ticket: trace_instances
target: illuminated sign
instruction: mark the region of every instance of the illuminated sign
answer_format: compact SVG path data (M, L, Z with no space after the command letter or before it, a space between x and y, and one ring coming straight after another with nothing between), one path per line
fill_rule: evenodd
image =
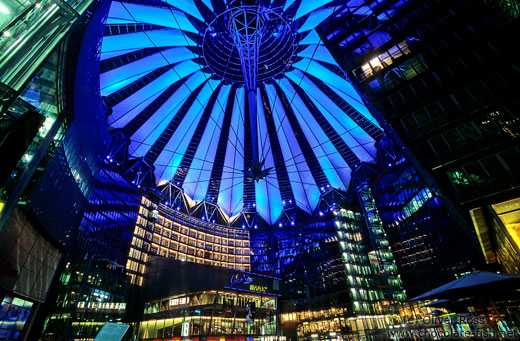
M257 338L250 337L246 338L246 341L287 341L287 340L286 336L261 336Z
M268 288L267 286L263 286L255 285L251 284L249 288L249 290L253 291L262 292L267 292Z
M182 337L189 336L190 334L190 322L184 321L183 323L182 321L181 335Z
M237 274L232 276L230 279L230 285L233 286L248 284L252 283L254 279L246 274L242 274L238 273Z
M275 294L279 289L279 284L277 279L271 277L251 274L240 272L236 273L230 277L229 281L230 285L228 286L223 285L225 288L248 291L252 292L267 293L271 293Z
M88 302L80 301L76 306L80 309L93 309L98 310L96 309L111 310L119 310L126 309L126 303L104 302Z
M169 302L169 306L173 306L182 305L188 304L190 300L189 297L183 297L181 298L170 299Z

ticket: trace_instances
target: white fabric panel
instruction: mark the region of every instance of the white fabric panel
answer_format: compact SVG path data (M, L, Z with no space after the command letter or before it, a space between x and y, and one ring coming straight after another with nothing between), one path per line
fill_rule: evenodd
M159 156L155 164L156 166L156 170L155 174L158 181L172 179L182 159L191 139L206 105L212 92L218 85L221 81L212 80L207 81L196 100L190 108L184 119L170 139L166 146Z
M100 53L100 60L102 61L111 58L116 57L122 55L140 50L140 48L125 48L115 51L103 52Z
M113 113L109 116L108 121L112 128L120 128L127 124L132 118L145 109L145 108L171 85L180 79L194 72L194 68L190 66L192 62L181 63L175 66L170 70L158 78L113 107Z
M211 118L208 120L190 168L186 176L183 187L187 195L198 202L205 198L215 158L216 150L218 146L224 114L225 106L231 87L230 85L225 85L219 90L218 99L214 104L211 114Z
M236 90L233 113L227 146L223 172L218 200L218 204L228 216L234 216L242 211L244 180L243 168L244 168L243 150L244 132L244 121L245 99L245 91L243 87Z
M323 22L325 20L334 12L335 8L336 7L328 7L313 12L310 14L308 18L298 31L299 33L307 31L313 29Z
M270 224L274 224L281 214L283 209L283 205L280 191L278 187L278 180L275 169L273 168L268 176L258 182L255 181L255 191L256 211ZM266 138L268 133L264 109L261 101L257 100L258 126L258 145L264 152L269 151L265 157L265 161L264 168L268 168L275 167L273 155L270 146L269 138ZM260 91L258 88L257 98L261 98Z
M304 57L311 59L310 58L337 66L337 64L333 57L328 50L324 45L318 45L314 44L312 45L307 45L309 46L297 54L299 55L297 56Z
M105 72L100 75L100 84L102 91L105 95L116 91L129 84L128 79L137 76L141 77L153 71L158 68L172 64L192 59L196 56L186 48L182 47L175 47L143 58L109 71ZM194 71L201 68L198 64L193 63L191 64L185 64L185 66L191 66ZM106 89L110 87L110 92Z
M304 89L324 116L334 128L336 131L352 150L362 161L373 162L375 154L374 140L347 115L309 79L304 75L302 79L302 73L296 69L285 75L295 81L300 81L299 85Z
M346 190L348 186L348 182L344 183L343 179L349 179L349 177L341 177L340 172L349 172L348 166L320 126L309 111L297 93L292 101L293 110L304 133L307 140L311 146L316 157L330 184L334 187ZM286 78L281 81L280 85L286 94L295 94L295 90ZM341 164L341 168L335 168L331 160L336 160L335 165Z
M205 21L194 2L191 0L166 0L167 3L179 9L184 12L189 14L198 19L204 22Z
M299 45L319 44L323 43L322 42L322 41L318 34L315 30L311 30L299 43Z
M153 24L161 26L179 29L194 33L199 33L196 29L186 17L185 14L180 11L163 7L149 6L141 4L123 3L117 1L113 1L108 16L107 24L122 23L144 23Z
M193 90L195 89L206 80L206 76L201 72L197 72L189 77L185 84L178 89L136 132L131 138L132 141L129 149L133 151L132 155L136 157L142 156L146 153L161 134L163 132L182 106Z
M339 95L364 116L375 124L378 124L368 110L352 85L346 80L330 70L326 68L318 62L305 58L292 65L296 68L312 75L318 78L333 88Z
M320 195L319 190L314 180L306 162L290 124L285 116L285 112L280 100L276 94L276 92L272 85L266 85L266 88L274 118L275 126L278 130L278 137L286 165L294 196L298 206L311 214L318 202Z
M101 51L102 54L129 48L129 44L133 48L138 48L140 49L145 48L177 46L194 46L197 44L183 34L182 30L174 29L165 29L163 30L154 30L146 32L141 32L112 36L105 36L103 39Z
M294 19L296 20L327 4L331 2L333 0L302 0L300 5L297 11Z

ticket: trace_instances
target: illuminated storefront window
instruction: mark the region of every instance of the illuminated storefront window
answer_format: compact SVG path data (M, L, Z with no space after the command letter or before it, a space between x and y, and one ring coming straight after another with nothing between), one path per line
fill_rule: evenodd
M135 329L138 339L189 337L193 339L206 336L221 336L227 338L234 338L248 336L275 335L277 320L277 299L273 296L243 293L228 290L219 292L215 290L178 295L146 303L144 311L144 320Z

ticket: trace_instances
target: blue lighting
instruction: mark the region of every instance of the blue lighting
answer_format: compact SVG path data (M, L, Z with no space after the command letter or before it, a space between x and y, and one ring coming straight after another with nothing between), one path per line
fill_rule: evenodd
M308 18L298 31L299 33L307 31L313 29L330 16L334 11L334 7L330 6L320 10L318 10L310 14Z
M207 59L204 41L218 42L226 36L227 27L214 26L206 18L217 18L226 9L209 0L165 0L171 8L142 3L113 1L106 25L125 24L130 27L136 24L144 29L104 36L101 46L101 62L105 71L100 76L100 93L113 103L108 122L110 130L120 129L130 141L128 151L129 159L144 158L153 164L155 178L160 185L173 180L192 206L203 200L210 200L218 205L224 219L235 221L243 211L256 212L264 225L295 226L294 216L281 222L285 210L297 208L311 214L316 211L320 198L332 188L348 191L351 171L344 158L344 151L331 141L331 132L320 126L320 120L326 120L344 143L360 161L374 163L376 155L373 138L332 99L337 95L378 128L377 124L352 86L337 70L338 65L321 40L315 28L333 14L335 6L331 0L282 1L270 10L285 22L295 23L293 28L276 21L263 39L277 42L288 36L294 38L295 50L288 55L295 63L288 69L283 64L276 76L268 74L282 64L274 58L268 65L257 65L267 78L256 85L256 119L257 140L247 141L254 126L246 126L246 117L255 109L246 105L246 91L240 61L232 67L237 69L236 79L230 79L218 74ZM258 158L270 172L246 191L244 171L250 166L253 142L258 146ZM311 76L316 77L328 87L332 93L326 93L315 84ZM216 63L222 63L222 68L230 68L226 61L239 59L231 54ZM241 228L259 228L252 220ZM244 204L244 195L253 195L248 204ZM229 41L235 52L237 42ZM381 33L378 37L382 42L386 36ZM212 112L203 114L209 105ZM112 157L107 156L107 162L113 162ZM175 202L176 211L182 209ZM280 92L287 101L282 102Z
M152 6L148 6L143 4L123 3L115 0L112 4L107 21L107 24L126 24L135 22L142 23L148 23L171 28L182 29L185 31L193 33L199 33L195 27L187 18L183 12L174 9L170 10L166 8Z
M298 19L309 13L331 2L333 0L302 0L294 19Z

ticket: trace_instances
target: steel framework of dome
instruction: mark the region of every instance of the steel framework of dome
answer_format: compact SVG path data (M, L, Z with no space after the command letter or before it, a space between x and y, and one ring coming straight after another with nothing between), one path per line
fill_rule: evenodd
M374 143L383 132L322 42L315 28L343 6L345 1L307 0L271 0L257 1L205 0L131 1L113 1L109 15L101 50L101 93L112 112L107 121L114 135L125 141L115 147L107 158L116 159L122 154L127 166L127 172L139 186L151 181L164 190L177 193L170 204L177 206L180 199L188 208L204 207L206 219L212 219L211 206L229 223L252 227L257 216L268 225L292 225L297 214L315 214L321 198L334 189L348 190L351 171L362 162L372 163L376 157Z

